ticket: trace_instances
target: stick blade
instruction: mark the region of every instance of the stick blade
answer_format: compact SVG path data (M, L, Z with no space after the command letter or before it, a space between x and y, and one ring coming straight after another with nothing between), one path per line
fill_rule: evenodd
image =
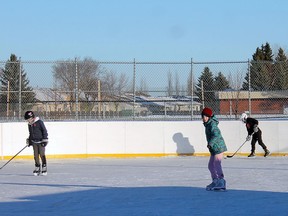
M227 158L232 158L234 156L232 155L227 155Z

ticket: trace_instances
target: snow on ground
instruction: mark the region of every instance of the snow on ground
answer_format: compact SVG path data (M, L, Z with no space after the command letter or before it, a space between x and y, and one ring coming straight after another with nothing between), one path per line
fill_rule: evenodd
M205 186L211 182L207 166L209 157L166 157L162 158L105 159L101 158L85 159L48 159L48 176L32 176L33 160L13 160L0 171L0 216L50 215L55 215L59 216L66 215L72 216L76 215L119 216L168 216L221 215L226 214L233 215L288 215L288 157L258 157L254 158L238 157L227 159L222 162L227 184L227 192L214 192L205 190ZM4 164L7 161L0 161L0 165Z

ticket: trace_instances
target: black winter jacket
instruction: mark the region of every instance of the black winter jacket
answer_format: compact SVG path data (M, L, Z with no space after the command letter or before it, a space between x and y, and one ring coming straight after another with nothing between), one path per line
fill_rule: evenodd
M44 124L44 122L37 117L36 117L34 122L30 124L28 124L29 135L29 139L30 141L34 141L36 142L40 141L44 139L48 139L48 135L47 130Z
M246 126L248 133L248 135L251 135L254 131L254 125L258 125L258 120L257 120L253 118L248 117L246 120Z

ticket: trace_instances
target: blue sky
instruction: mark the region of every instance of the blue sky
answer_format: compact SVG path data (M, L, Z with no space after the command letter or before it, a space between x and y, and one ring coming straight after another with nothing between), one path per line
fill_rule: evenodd
M33 60L48 61L90 57L99 61L130 61L134 59L141 61L190 61L191 57L195 61L240 61L250 59L257 48L269 41L274 52L281 46L287 54L288 43L288 29L286 23L288 19L288 1L284 0L271 1L265 0L249 0L236 1L220 0L216 1L210 0L204 1L182 0L144 0L140 1L132 0L84 0L80 1L72 0L51 0L47 1L35 0L2 1L0 17L1 23L0 46L0 60L7 60L12 52L24 61Z

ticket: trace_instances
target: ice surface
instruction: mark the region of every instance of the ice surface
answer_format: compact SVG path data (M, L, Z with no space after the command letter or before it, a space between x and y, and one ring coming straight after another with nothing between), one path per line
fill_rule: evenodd
M0 171L0 216L48 215L60 216L65 215L74 216L78 215L117 216L159 216L230 215L288 215L288 157L258 157L254 158L240 157L235 157L223 160L222 164L227 184L227 192L220 192L206 191L205 186L212 182L207 167L209 157L166 157L162 158L108 159L99 158L87 159L48 159L48 176L34 176L32 173L34 165L32 160L13 160ZM0 166L7 161L1 161Z

